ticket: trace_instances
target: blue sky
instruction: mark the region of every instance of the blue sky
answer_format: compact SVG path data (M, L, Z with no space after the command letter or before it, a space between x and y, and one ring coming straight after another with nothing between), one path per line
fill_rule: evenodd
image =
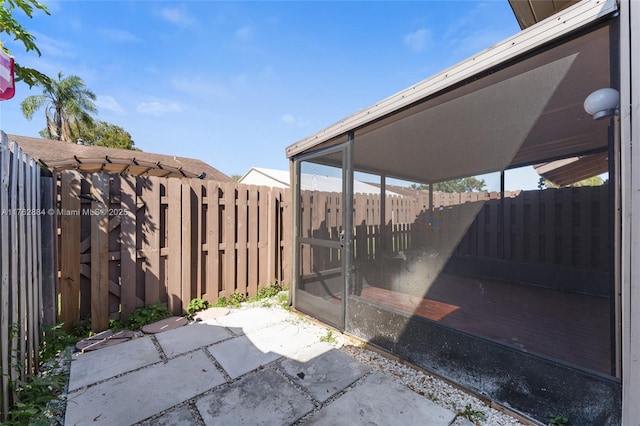
M36 68L48 75L78 75L97 96L98 118L125 128L142 151L199 158L228 175L242 175L252 166L286 169L285 147L351 114L432 75L520 31L507 0L486 1L415 1L411 2L357 1L288 2L140 1L72 1L46 2L52 15L37 13L32 20L15 13L20 22L35 35L43 56L27 52L4 35L0 36L19 63ZM38 137L38 131L44 128L44 110L28 122L19 110L21 100L42 91L19 84L14 99L0 103L0 127L7 133Z

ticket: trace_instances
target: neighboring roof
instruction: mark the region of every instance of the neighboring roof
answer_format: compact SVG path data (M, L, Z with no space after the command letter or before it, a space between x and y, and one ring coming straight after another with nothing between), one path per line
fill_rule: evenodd
M508 0L511 6L513 12L519 24L521 29L525 29L539 22L576 3L581 0Z
M196 159L144 152L98 146L82 145L54 140L13 135L8 135L8 139L15 142L31 157L51 169L56 171L71 170L86 172L126 173L132 175L137 175L167 177L197 177L220 181L231 181L232 179L204 162Z
M239 181L239 183L283 187L290 188L290 172L285 170L270 169L266 168L252 167ZM301 190L307 190L325 192L342 192L343 188L341 178L335 177L302 173L301 180ZM379 186L355 180L354 183L354 193L371 194L376 194L381 192ZM387 191L388 196L396 194L391 191Z
M388 176L425 183L436 182L481 174L605 150L608 142L607 120L594 121L583 111L583 101L593 90L611 86L609 24L617 9L615 0L584 0L457 65L348 117L319 132L288 147L285 154L290 157L346 141L351 131L354 138L354 170L384 174ZM327 157L326 164L333 160Z
M269 168L252 167L238 182L241 183L255 185L265 185L274 187L287 188L290 186L290 172L286 170L269 169Z
M533 166L537 173L545 179L561 187L570 185L585 179L600 175L608 172L609 167L608 160L608 152L604 152L595 154L569 158L540 164Z

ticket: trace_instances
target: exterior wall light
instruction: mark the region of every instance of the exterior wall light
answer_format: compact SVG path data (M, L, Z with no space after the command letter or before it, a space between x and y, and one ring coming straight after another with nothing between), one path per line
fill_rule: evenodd
M586 112L592 116L594 120L600 119L614 115L618 113L618 109L620 97L619 93L616 89L610 88L602 88L591 93L584 101L584 108Z

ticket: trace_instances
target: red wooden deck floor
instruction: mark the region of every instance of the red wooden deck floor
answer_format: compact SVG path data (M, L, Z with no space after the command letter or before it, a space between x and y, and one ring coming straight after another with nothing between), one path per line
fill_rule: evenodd
M610 353L610 301L606 298L565 292L509 282L461 277L443 273L422 298L375 287L367 287L362 290L361 297L382 305L386 305L400 311L430 319L473 334L584 368L608 374L611 368Z

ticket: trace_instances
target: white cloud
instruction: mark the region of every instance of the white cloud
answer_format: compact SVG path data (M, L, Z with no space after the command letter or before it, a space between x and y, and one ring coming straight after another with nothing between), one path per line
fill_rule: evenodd
M421 28L411 33L405 35L403 39L404 44L414 51L418 52L422 51L430 45L431 41L431 32L425 28Z
M294 125L298 127L303 127L305 126L309 123L291 114L287 113L281 116L281 121L287 124Z
M159 14L162 18L168 22L176 25L182 27L190 27L195 23L195 19L188 13L184 7L167 7L159 10Z
M75 53L71 44L65 41L55 39L34 31L33 34L36 38L36 44L44 56L59 58L64 58L75 57Z
M236 30L235 34L237 38L243 40L247 40L251 38L253 34L253 29L248 25L246 25Z
M222 97L228 93L227 88L221 84L217 84L195 77L191 76L189 77L177 77L172 79L171 82L172 87L181 92L196 96L212 98L218 98Z
M296 120L294 116L290 114L284 114L281 118L281 119L283 122L291 124L291 123L295 123Z
M121 105L110 95L98 95L95 102L96 105L99 110L106 110L121 114L125 112Z
M134 42L141 41L138 37L131 33L125 30L118 29L112 28L99 29L99 33L109 40L117 43Z
M155 116L161 116L173 112L178 112L182 110L182 106L179 104L174 102L152 101L150 102L144 102L140 103L137 107L137 111L141 113L154 115Z

